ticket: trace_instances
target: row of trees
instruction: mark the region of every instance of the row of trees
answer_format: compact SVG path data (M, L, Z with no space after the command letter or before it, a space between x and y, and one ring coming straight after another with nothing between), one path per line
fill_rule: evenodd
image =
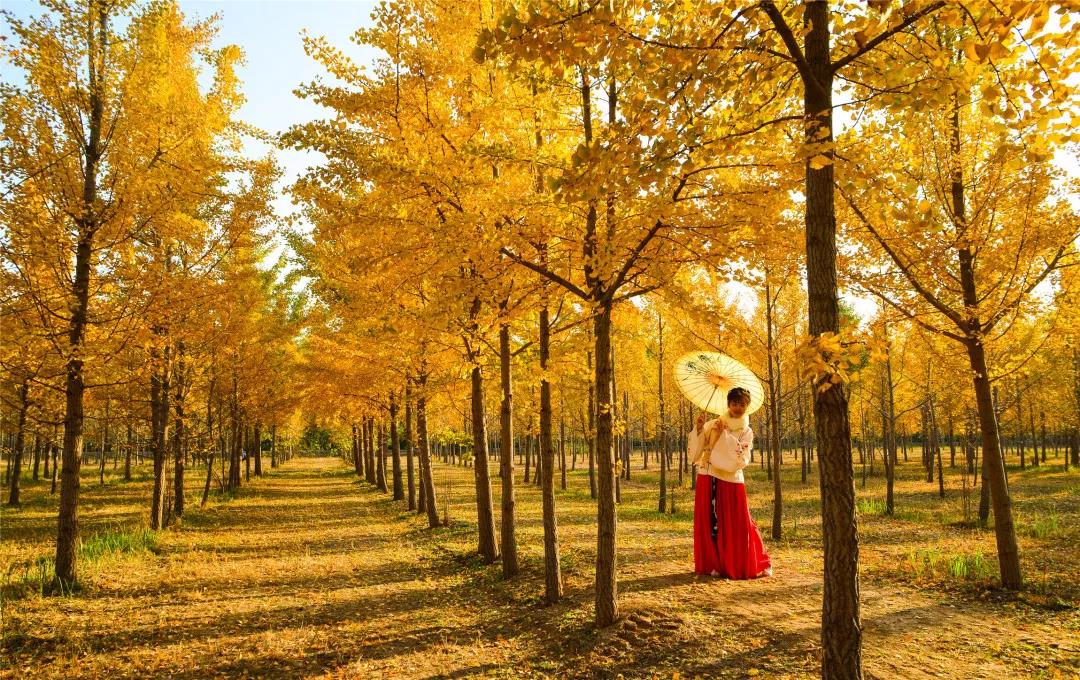
M246 129L235 116L243 100L234 70L242 55L236 46L215 47L213 21L187 21L174 1L141 5L94 0L77 3L49 3L41 17L25 21L5 16L12 37L3 54L14 78L3 85L1 264L4 383L5 429L14 433L8 503L19 504L21 474L29 440L45 442L59 454L59 505L55 584L66 590L76 582L80 469L90 436L104 481L106 456L124 454L124 479L130 479L132 453L148 449L153 462L150 525L155 530L183 514L185 469L195 459L206 463L203 503L209 493L215 457L223 464L221 487L239 486L242 450L247 448L260 475L262 436L288 424L294 408L287 387L302 304L279 269L262 265L272 247L274 184L281 176L272 159L246 160L240 145Z
M333 79L306 84L299 93L333 111L325 120L296 126L282 138L289 147L320 152L327 160L292 188L314 230L293 242L315 298L311 367L323 376L351 375L336 408L345 423L364 410L378 418L409 389L419 425L458 403L446 393L466 389L477 488L478 552L515 574L513 455L501 456L501 541L496 542L489 476L488 393L499 392L499 450L513 453L521 394L534 392L543 500L548 601L561 597L553 487L553 401L579 408L597 466L596 621L603 627L618 617L615 502L627 459L617 441L624 374L642 368L641 354L617 358L620 329L654 328L658 357L709 344L738 355L750 349L770 391L767 445L779 464L782 411L810 380L802 420L813 424L821 482L825 553L823 667L829 677L857 677L861 672L851 399L864 411L876 398L890 447L904 406L897 346L918 338L920 357L936 382L951 372L969 385L948 408L925 379L909 386L932 422L968 406L981 436L982 468L992 503L1002 583L1016 589L1022 582L991 382L1032 370L1035 353L1055 366L1040 375L1075 391L1076 369L1060 365L1071 353L1031 352L1057 342L1075 348L1068 298L1076 289L1065 269L1076 264L1077 218L1067 196L1074 188L1049 159L1076 139L1067 122L1077 100L1067 81L1076 59L1067 43L1073 17L1046 3L762 3L548 2L522 8L501 2L448 6L419 1L382 4L355 39L385 53L372 70L360 70L343 51L315 36L305 47ZM840 286L880 299L884 309L871 327L842 323ZM749 286L762 300L752 322L715 302L717 279ZM656 410L663 428L674 401L658 361ZM1075 409L1063 398L1050 417L1058 431L1075 432ZM430 449L419 433L421 476ZM869 378L883 366L885 391ZM621 327L620 317L652 319Z
M1022 586L999 425L1024 412L1076 449L1080 419L1075 184L1050 159L1073 145L1075 51L1068 43L1074 17L1043 2L774 3L546 2L523 8L498 0L471 5L405 0L381 4L355 39L385 55L366 71L321 37L305 38L305 48L328 74L298 91L329 110L329 117L290 128L279 143L326 159L291 188L312 231L289 234L296 270L265 269L276 167L241 157L236 48L211 46L212 24L187 22L174 4L52 3L46 19L10 23L14 38L5 58L25 77L4 87L3 287L5 400L13 425L12 485L17 488L27 436L55 437L61 458L56 582L73 583L80 465L89 414L103 449L114 447L120 422L147 437L154 462L151 526L161 526L182 492L169 501L167 475L181 485L186 459L231 460L225 486L238 485L245 438L259 474L263 435L293 426L298 413L345 436L357 473L439 522L431 458L453 428L475 471L478 554L511 577L520 571L515 533L516 446L542 488L547 601L562 598L555 486L566 428L582 438L597 507L596 622L603 627L618 618L616 508L634 440L653 440L663 473L657 507L665 512L682 431L693 417L665 371L685 351L710 347L745 359L767 384L768 404L756 425L763 464L776 472L794 440L804 475L821 483L824 547L823 669L827 678L861 675L854 440L865 463L879 455L889 480L905 433L919 432L940 449L947 423L979 435L977 461L1005 587ZM858 319L840 305L840 288L871 297L882 307L872 319ZM774 473L774 536L782 528L782 476ZM309 300L291 292L300 275L308 277ZM502 486L498 516L491 484Z

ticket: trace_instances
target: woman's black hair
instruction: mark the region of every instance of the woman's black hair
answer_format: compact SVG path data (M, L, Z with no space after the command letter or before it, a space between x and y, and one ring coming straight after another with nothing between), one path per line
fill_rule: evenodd
M737 402L749 404L751 400L750 392L746 389L741 387L735 387L729 391L727 395L727 400L729 403L733 402Z

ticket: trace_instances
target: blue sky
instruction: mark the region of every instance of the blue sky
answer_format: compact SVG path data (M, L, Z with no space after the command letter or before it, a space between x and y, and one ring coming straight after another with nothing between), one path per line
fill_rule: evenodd
M351 43L350 36L360 27L368 25L376 0L180 0L181 9L192 19L219 15L217 46L237 44L245 51L246 62L239 71L246 102L241 111L242 120L274 134L294 124L324 117L327 111L310 102L299 99L291 93L297 86L324 74L314 61L304 54L300 33L305 29L313 36L323 35L360 64L371 63L378 55L377 51ZM278 151L277 156L285 171L281 194L274 206L280 215L288 215L294 210L283 188L319 160L317 155L291 151ZM40 5L34 0L0 0L0 8L22 18L42 13ZM246 151L253 155L263 155L270 149L253 140Z

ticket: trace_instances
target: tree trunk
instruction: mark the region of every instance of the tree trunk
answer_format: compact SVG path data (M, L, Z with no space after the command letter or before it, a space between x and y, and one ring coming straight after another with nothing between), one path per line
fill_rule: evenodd
M133 427L129 421L126 427L126 442L125 451L124 474L124 481L131 481L131 462L132 456L135 446ZM46 470L46 477L48 475Z
M110 400L106 398L105 415L103 425L103 432L100 450L99 465L99 485L104 485L104 478L106 451L110 448L109 426L110 404Z
M390 442L392 458L392 478L393 500L399 501L405 498L402 475L400 441L397 421L398 407L395 393L391 391L389 406L389 422Z
M886 449L884 457L886 462L886 511L889 516L893 515L895 510L895 472L898 461L897 454L895 409L895 393L891 367L891 354L886 358L887 404L883 421L883 427L886 431L885 435Z
M664 368L663 319L662 315L658 315L658 401L659 421L658 434L660 446L660 487L658 507L658 511L662 514L667 511L667 476L668 444L666 434L666 421L664 391Z
M514 476L514 447L511 356L509 334L509 324L501 323L499 332L501 401L500 406L500 472L502 492L501 503L501 548L503 577L508 579L518 574L519 568L516 539L516 506ZM505 314L505 303L502 310Z
M87 32L87 57L89 114L87 118L88 137L83 152L85 165L81 201L81 214L76 220L78 238L76 243L65 385L65 409L61 483L55 561L55 586L63 590L74 585L76 578L76 555L78 540L78 506L83 439L84 393L83 356L89 304L89 293L95 235L100 225L98 210L98 171L104 152L101 141L104 112L103 82L108 83L108 22L110 9L104 4L93 3L90 11L92 24ZM54 459L54 488L56 468Z
M774 337L774 316L772 290L768 277L769 272L766 268L765 296L766 295L767 348L766 356L768 367L767 373L769 397L768 411L770 436L768 448L772 453L771 475L773 480L773 501L772 538L780 541L782 533L782 516L783 512L781 474L782 454L779 437L778 390L779 377L774 369L775 348Z
M530 481L531 455L531 446L530 435L526 432L523 444L524 464L524 473L523 480L527 485ZM530 430L532 422L530 418Z
M995 520L995 531L1002 585L1008 589L1018 589L1023 585L1010 499L1000 447L1000 441L982 338L984 334L981 321L976 314L969 312L966 347L973 375L979 421L983 439L983 460L984 478L989 481ZM964 245L958 249L961 282L965 307L969 310L978 310L974 256L968 246ZM952 180L952 199L955 218L962 228L966 225L965 196L961 166L958 160L954 165ZM959 159L960 149L959 100L954 107L952 121L952 157Z
M822 622L822 673L824 678L862 678L861 651L862 635L859 596L859 551L847 395L843 384L821 392L815 389L813 409L818 446L824 552L824 580ZM815 167L808 158L805 165L807 288L809 305L809 334L814 337L839 331L839 311L836 276L836 233L833 152L828 148L821 153L830 161L822 167ZM829 4L824 2L810 2L805 5L805 19L809 29L805 36L805 56L809 73L804 75L804 87L807 143L814 144L833 142L832 103L833 70L830 54Z
M186 394L185 375L185 349L184 342L180 341L177 348L178 356L174 410L175 417L172 443L173 447L174 469L173 482L174 486L173 513L178 519L184 515L184 497L185 463L184 448L186 435L185 424L185 398Z
M158 530L164 527L166 507L165 499L166 487L166 465L168 450L168 426L171 383L171 350L164 330L160 328L154 331L165 346L161 351L154 347L151 351L153 371L151 378L151 427L154 479L153 483L150 524L151 529Z
M379 483L378 466L376 457L375 434L375 423L373 417L369 416L364 419L366 427L365 433L366 453L365 469L370 471L370 476L369 483L378 488Z
M565 491L567 487L566 441L565 404L561 399L560 404L560 429L559 446L560 468L560 488Z
M1022 580L1010 499L1003 463L1001 458L996 415L993 408L993 400L987 373L984 350L981 341L975 339L967 343L969 360L974 376L977 409L982 439L984 487L988 483L994 517L994 523L1002 585L1009 589L1019 589L1022 585ZM980 520L983 513L980 507Z
M254 473L256 477L262 477L262 461L261 457L262 437L261 423L256 421L253 432L252 451L249 457L254 456Z
M42 440L40 434L35 434L34 455L32 478L36 483L39 479L40 465L42 457Z
M800 461L800 475L802 485L807 483L808 464L807 455L807 441L808 435L806 425L806 415L804 403L804 393L800 388L796 394L796 399L797 417L799 425L799 441L798 445Z
M358 478L362 478L363 474L363 462L360 443L360 437L357 425L354 420L351 424L351 443L352 461L355 473Z
M74 585L76 578L76 553L78 541L78 519L77 515L80 485L80 471L83 443L83 398L85 389L83 373L83 347L87 323L92 235L86 233L86 228L80 228L81 235L76 250L75 278L74 289L75 297L69 335L69 357L66 370L64 431L61 460L62 467L55 566L56 585L65 590ZM92 94L97 117L91 119L92 137L100 127L100 99ZM86 163L96 171L97 154L91 154ZM56 486L57 463L54 450L53 473L53 492ZM87 184L97 185L95 175L88 175ZM86 212L91 212L92 199L86 202ZM91 192L96 196L96 187Z
M385 493L389 491L386 479L385 434L383 430L383 426L381 422L376 423L374 417L372 420L372 432L374 433L373 452L376 458L376 474L377 486L379 490Z
M554 454L552 442L552 411L550 382L546 378L550 354L550 333L548 308L545 302L541 307L539 317L539 355L541 375L540 388L540 433L539 437L540 451L538 471L542 478L542 507L544 534L545 576L545 600L550 604L557 602L562 598L562 582L555 510L554 485Z
M1040 438L1041 458L1041 462L1044 466L1047 462L1047 436L1045 420L1045 412L1040 410Z
M483 373L478 361L479 357L473 356L474 363L471 373L471 424L474 454L473 466L475 483L478 525L478 552L485 564L489 564L498 559L499 555L495 532L493 503L489 473L488 444L484 409L485 399Z
M928 410L930 430L930 443L931 455L936 457L937 470L939 490L939 497L945 499L945 491L943 473L942 456L939 438L938 425L933 397L932 394L929 398Z
M7 503L10 506L18 506L20 502L20 483L25 441L25 428L29 403L29 381L24 379L19 385L17 391L19 402L15 439L11 460L12 468L10 479L9 495Z
M411 379L407 379L405 393L405 427L406 449L406 468L408 491L408 510L417 510L416 483L414 468L414 443L412 410Z
M241 459L243 452L243 432L244 426L242 421L239 418L232 423L232 436L229 473L229 482L227 486L229 491L234 491L240 488L241 484Z
M623 396L623 406L621 415L624 425L623 446L623 474L626 480L631 480L631 463L630 465L632 450L632 430L630 416L628 393L624 385ZM613 366L614 364L614 355L613 357Z
M956 467L956 447L955 432L953 414L950 412L948 420L949 430L950 465L950 469L951 469Z
M208 389L206 419L207 437L206 462L206 473L200 507L207 506L213 470L215 444L213 410L215 380L212 376ZM220 422L217 427L221 430Z
M535 452L534 459L535 463L534 478L535 485L542 490L543 484L543 469L547 461L543 457L541 454L541 447L540 436L539 433L535 436Z
M417 399L417 422L420 464L421 468L421 480L423 487L423 497L430 528L434 529L439 526L439 520L433 478L433 473L426 415L426 391L427 375L422 373L417 383L420 389L420 393Z
M361 468L364 481L370 484L374 478L368 462L367 445L367 421L366 416L362 416L357 431L357 452L359 464Z
M586 436L588 448L588 474L590 493L590 497L595 500L597 496L595 454L596 450L595 427L595 382L590 382L588 390L588 419ZM591 374L595 371L592 360L592 354L590 350L587 355L588 359L588 369Z
M58 459L61 453L62 448L55 443L55 432L52 445L51 443L52 467L51 489L50 492L51 495L56 494L57 488L57 481L59 460Z
M1029 406L1029 422L1031 437L1032 462L1033 466L1037 467L1040 465L1037 433L1035 423L1034 405L1032 402Z
M615 622L619 614L617 599L616 553L615 470L612 409L613 404L611 366L611 304L599 306L594 319L594 343L596 365L594 379L597 400L596 417L596 439L598 490L597 519L597 551L595 577L595 593L596 623L598 627L605 627Z

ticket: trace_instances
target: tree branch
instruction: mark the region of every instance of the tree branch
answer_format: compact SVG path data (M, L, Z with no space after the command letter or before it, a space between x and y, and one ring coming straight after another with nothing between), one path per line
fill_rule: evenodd
M836 184L837 189L862 223L882 247L903 275L917 292L936 309L956 324L957 328L962 330L966 329L966 322L960 314L946 305L930 291L922 285L910 270L910 265L903 262L899 254L892 248L841 186Z
M1066 247L1062 246L1048 263L1039 276L1022 290L1011 303L1005 305L1000 309L983 324L982 329L985 333L989 333L992 329L1008 312L1012 308L1020 304L1025 297L1036 287L1053 271L1058 268L1058 264L1066 251Z
M924 17L945 6L945 2L940 0L927 6L904 19L900 24L877 35L856 51L833 63L831 68L834 74L855 60L874 49L882 43Z
M790 54L804 82L804 86L815 90L824 99L828 99L829 93L825 92L823 87L814 76L806 59L790 27L772 0L763 0L760 5L773 24Z
M525 267L543 276L565 288L567 290L584 300L588 300L589 296L585 291L571 282L546 268L523 258L504 246L500 250L501 253L520 265Z

